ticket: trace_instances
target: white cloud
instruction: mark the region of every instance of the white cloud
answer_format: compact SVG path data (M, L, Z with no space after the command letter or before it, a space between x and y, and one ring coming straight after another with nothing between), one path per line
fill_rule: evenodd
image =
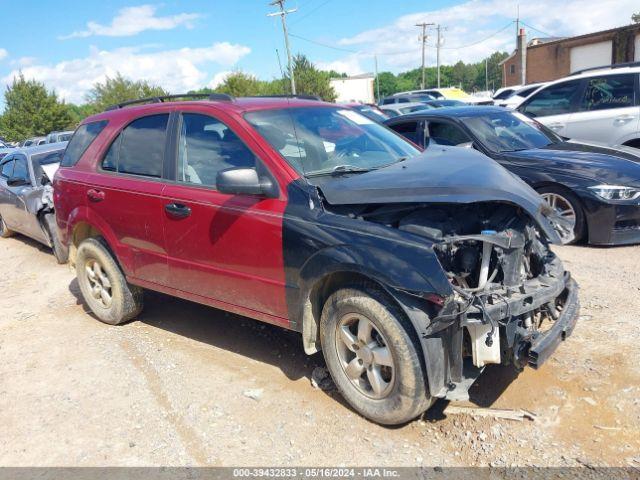
M331 70L341 73L345 73L348 75L357 75L365 72L361 64L361 61L357 55L350 55L342 59L330 62L325 62L319 61L316 66L320 69L328 71ZM373 71L372 67L367 71Z
M135 80L145 80L158 85L173 93L180 93L203 87L212 74L208 72L212 64L229 68L250 52L247 46L222 42L206 47L150 52L143 52L138 48L121 48L110 51L102 50L92 47L87 57L63 61L53 65L33 64L14 70L2 79L0 83L9 84L21 71L25 78L41 81L50 89L55 89L59 96L70 102L82 103L86 94L92 87L94 83L103 81L107 76L112 77L119 73L128 78Z
M398 71L416 67L420 60L419 30L414 24L425 21L439 24L447 28L443 33L444 42L440 60L445 64L454 63L459 60L467 62L477 61L498 50L511 52L515 46L515 25L511 21L515 19L518 6L520 4L520 19L543 32L536 31L526 26L528 38L548 36L570 36L588 33L624 25L630 23L631 13L637 10L637 0L573 0L559 3L555 0L537 0L533 2L523 2L519 0L470 0L462 3L437 10L419 12L398 17L391 24L361 32L351 37L340 39L339 44L359 51L359 58L368 58L376 51L382 68ZM427 52L427 65L435 65L435 31L430 31ZM339 61L352 62L353 54ZM503 31L496 33L501 27L506 27Z
M233 73L233 71L229 70L225 71L221 71L215 74L207 85L207 87L212 88L214 89L224 82L229 75Z
M2 48L0 48L0 61L8 56L8 51L6 49Z
M73 32L69 35L61 37L61 39L78 38L83 38L93 36L109 36L113 37L132 36L147 30L170 30L182 26L189 28L193 28L193 22L202 16L202 15L190 13L181 13L176 15L159 17L156 14L157 7L152 5L142 5L140 6L127 7L120 9L109 25L103 25L93 21L88 22L86 30Z

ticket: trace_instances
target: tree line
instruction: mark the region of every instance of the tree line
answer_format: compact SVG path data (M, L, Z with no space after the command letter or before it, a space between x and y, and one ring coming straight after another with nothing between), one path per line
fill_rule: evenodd
M118 73L115 77L96 83L86 96L84 104L79 105L63 102L54 91L49 91L43 83L27 79L20 73L5 90L5 109L0 118L0 136L8 141L21 141L32 136L42 136L52 131L73 129L83 119L90 115L103 111L109 106L129 100L168 95L163 88L145 81L131 81ZM235 96L276 95L290 93L290 80L287 72L281 78L262 80L241 70L230 73L216 88L204 88L187 93L223 93ZM297 93L315 95L326 101L335 101L337 95L330 83L330 78L347 77L344 73L320 70L304 55L299 54L293 57L293 69ZM441 67L441 86L459 86L468 91L485 90L485 60L476 63L466 64L462 62ZM421 68L395 74L388 72L379 72L376 82L381 97L400 91L413 90L420 88ZM501 85L501 70L498 63L508 56L506 52L495 52L486 59L489 89L498 89ZM426 84L432 87L436 85L436 67L431 67L426 70Z

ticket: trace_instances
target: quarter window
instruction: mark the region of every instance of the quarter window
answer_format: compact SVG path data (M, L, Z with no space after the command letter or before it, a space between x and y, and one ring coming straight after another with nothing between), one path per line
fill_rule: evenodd
M588 81L586 90L581 103L581 110L587 111L631 107L635 105L634 91L635 75L612 75L607 77L593 78Z
M76 164L87 149L108 123L106 120L101 121L91 122L80 126L73 135L64 153L64 155L61 161L61 166L68 167Z
M178 156L178 180L188 183L215 187L218 172L230 168L256 168L256 157L232 130L223 123L211 117L198 114L186 113L182 115L181 131L179 139Z
M580 85L580 81L571 81L550 86L540 91L536 94L527 102L522 111L528 115L533 117L566 114L571 112L573 99L575 98Z
M123 130L112 144L102 162L102 169L117 172L158 178L162 176L167 126L170 114L159 114L140 118L132 122Z

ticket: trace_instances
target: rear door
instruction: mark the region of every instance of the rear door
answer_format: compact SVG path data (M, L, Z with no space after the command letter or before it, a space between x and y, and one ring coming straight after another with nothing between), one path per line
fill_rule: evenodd
M611 74L587 79L585 88L576 111L572 114L567 126L567 136L573 139L606 143L610 145L615 145L637 137L640 120L640 100L638 96L638 74Z
M523 102L517 110L539 121L559 135L569 137L568 130L568 126L571 120L571 116L580 98L583 88L583 82L577 79L563 82L551 85L539 91Z
M129 277L160 285L166 285L168 270L162 219L163 215L162 192L165 185L164 177L169 125L171 116L170 111L140 117L132 121L119 132L98 164L98 170L88 176L87 205L115 233L117 254Z
M287 326L287 315L282 244L282 221L287 199L248 195L230 195L216 191L216 176L219 171L235 167L256 168L261 174L270 175L259 155L262 151L256 141L234 119L219 113L213 116L192 111L183 111L177 122L176 183L167 185L164 194L164 217L171 286L180 291L219 303L222 308L267 314L268 318L260 317Z

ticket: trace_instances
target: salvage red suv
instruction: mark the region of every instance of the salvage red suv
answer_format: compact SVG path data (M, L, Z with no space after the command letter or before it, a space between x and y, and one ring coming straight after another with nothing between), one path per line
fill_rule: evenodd
M69 249L84 300L100 320L115 325L136 317L142 310L144 289L155 290L299 331L307 354L322 350L334 382L353 408L379 424L404 423L425 411L437 397L464 398L470 384L487 363L540 366L573 329L578 313L577 286L547 244L557 240L551 211L534 191L506 170L473 150L443 147L423 153L395 133L348 108L302 98L233 98L217 94L201 101L181 101L167 97L119 105L85 120L72 137L54 181L55 210L62 240Z

